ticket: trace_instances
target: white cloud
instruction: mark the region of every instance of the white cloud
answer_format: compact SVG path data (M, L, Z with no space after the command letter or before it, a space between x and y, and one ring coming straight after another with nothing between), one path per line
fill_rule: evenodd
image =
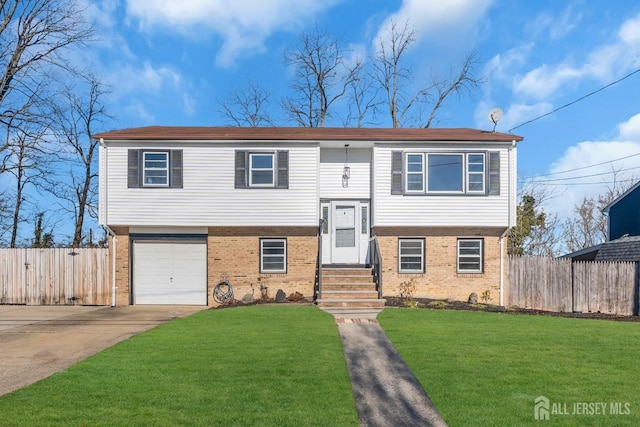
M556 13L544 12L539 14L528 22L525 27L526 31L534 37L537 37L541 34L548 32L550 39L554 40L562 38L576 28L583 17L583 14L574 11L576 3L571 3L560 13Z
M640 53L640 14L622 23L615 39L609 43L597 47L589 53L581 65L572 65L570 60L566 60L562 63L557 65L550 65L544 64L530 71L523 76L516 79L514 91L525 96L537 99L544 99L555 93L562 87L571 82L576 82L582 78L591 78L596 79L603 83L608 83L611 79L618 77L632 69L637 67L639 62L638 57Z
M197 102L196 101L192 96L185 92L182 97L183 105L183 110L186 115L191 115L189 116L195 115Z
M115 97L129 96L133 94L145 93L150 94L157 95L167 91L174 91L181 87L182 80L181 75L168 66L155 67L147 61L141 64L127 64L119 66L115 66L111 72L106 75L107 82L112 89Z
M389 16L382 25L374 42L374 46L378 46L378 40L387 38L392 21L401 26L406 22L415 27L417 43L426 42L451 48L455 40L468 42L468 32L476 30L478 22L482 19L494 0L445 0L435 1L413 0L403 0L401 8L395 13Z
M559 87L563 86L569 82L574 82L581 77L582 73L578 70L566 64L562 64L552 67L544 65L531 71L525 75L515 79L514 88L514 93L524 95L529 98L538 99L545 99L558 90Z
M553 191L555 197L548 200L544 209L551 213L556 213L562 218L571 215L574 207L585 197L596 198L615 185L627 186L640 180L640 113L625 122L618 125L619 135L611 141L584 141L570 147L551 165L548 176L542 176L528 181L529 184L534 183L544 186Z
M228 0L184 0L178 1L152 0L127 0L127 15L129 19L138 22L141 29L147 31L170 29L187 37L198 38L204 33L214 33L222 37L222 45L216 56L216 64L226 67L233 66L237 58L263 52L265 40L275 31L297 30L302 23L312 18L317 14L330 8L341 0L244 0L240 1Z

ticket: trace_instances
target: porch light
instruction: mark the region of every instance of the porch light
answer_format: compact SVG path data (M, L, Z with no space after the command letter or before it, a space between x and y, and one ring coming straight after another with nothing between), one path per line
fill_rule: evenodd
M350 178L350 168L348 165L348 150L349 144L345 144L345 166L343 167L342 180L342 184L343 188L347 188L348 186L348 181Z

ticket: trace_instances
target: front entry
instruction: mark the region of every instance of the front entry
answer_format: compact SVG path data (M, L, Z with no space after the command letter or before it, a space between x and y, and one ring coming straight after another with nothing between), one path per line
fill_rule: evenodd
M369 232L369 201L345 201L339 200L335 201L322 202L321 211L325 224L323 230L323 249L322 260L323 264L363 264L367 263Z

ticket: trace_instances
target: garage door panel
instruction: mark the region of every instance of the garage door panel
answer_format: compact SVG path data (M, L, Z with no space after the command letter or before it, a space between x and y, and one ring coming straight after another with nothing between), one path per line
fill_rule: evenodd
M207 305L206 268L206 260L207 252L205 243L147 242L135 242L133 255L134 269L133 291L135 304L166 304L189 305Z

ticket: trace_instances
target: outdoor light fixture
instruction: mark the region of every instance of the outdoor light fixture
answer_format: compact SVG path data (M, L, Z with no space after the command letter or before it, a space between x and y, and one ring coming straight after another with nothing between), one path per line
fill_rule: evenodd
M348 165L348 150L349 144L345 144L345 165L343 168L342 180L342 184L343 188L347 188L348 186L348 181L350 178L350 168Z

